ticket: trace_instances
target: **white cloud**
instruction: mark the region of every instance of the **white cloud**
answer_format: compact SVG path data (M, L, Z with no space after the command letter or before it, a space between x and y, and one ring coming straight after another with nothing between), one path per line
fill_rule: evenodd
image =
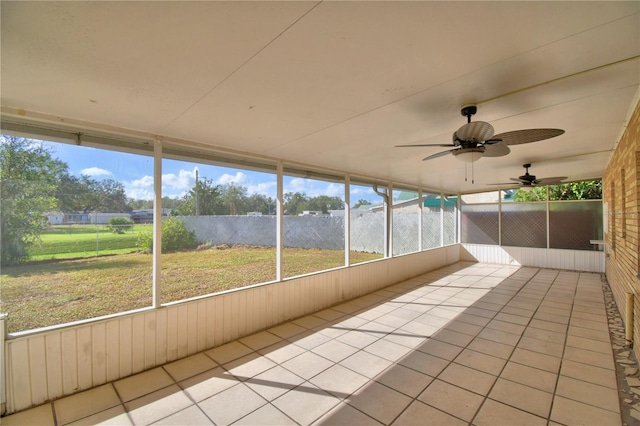
M247 191L248 195L259 194L267 196L272 197L272 198L276 196L276 191L277 183L274 181L270 182L263 182L253 185L247 185Z
M285 185L285 193L288 192L294 192L305 193L309 188L308 182L306 179L298 178L294 178L289 181L288 185Z
M247 175L242 172L238 172L234 175L226 174L226 173L221 176L216 183L224 185L232 183L244 186L247 181Z
M162 179L163 191L172 192L176 190L187 191L193 187L195 183L195 178L197 170L198 170L196 166L192 171L183 170L181 169L177 175L173 173L165 174L162 175Z
M127 197L138 200L150 200L154 199L154 195L153 191L135 188L133 189L127 189L126 191Z
M81 170L81 174L84 175L92 177L99 176L113 176L113 173L107 170L101 168L95 167L89 167L91 168L86 168Z
M151 176L145 176L141 178L136 180L135 180L130 183L130 185L136 188L148 188L153 187L154 181L153 177Z
M333 197L338 197L342 199L344 199L345 193L344 185L340 184L330 183L322 192L317 195L325 195Z

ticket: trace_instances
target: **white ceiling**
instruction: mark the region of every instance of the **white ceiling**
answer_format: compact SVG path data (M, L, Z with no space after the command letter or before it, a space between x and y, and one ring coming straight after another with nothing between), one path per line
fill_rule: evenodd
M636 102L640 78L640 2L301 2L45 2L1 1L1 99L3 116L94 123L104 129L123 129L185 140L227 149L449 192L478 191L522 174L522 163L534 163L531 172L539 177L563 175L572 180L600 177ZM498 132L540 127L565 129L564 136L514 147L508 156L480 159L466 174L464 164L450 155L423 162L422 158L447 148L395 148L400 143L450 143L452 133L466 122L459 109L470 102L479 106L474 120L489 121Z

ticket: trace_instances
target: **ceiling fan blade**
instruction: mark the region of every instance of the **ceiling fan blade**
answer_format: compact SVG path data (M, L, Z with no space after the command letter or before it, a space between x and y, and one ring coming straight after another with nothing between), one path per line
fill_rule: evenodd
M542 184L546 185L553 184L557 184L568 178L565 176L563 177L552 177L537 179L535 183L538 184Z
M495 140L500 140L507 145L513 145L524 144L544 140L562 135L566 131L559 129L554 129L542 128L540 129L527 129L507 132L495 135L490 139Z
M476 122L471 122L464 125L457 130L456 134L459 139L464 141L468 141L483 142L489 139L491 139L494 133L494 129L492 125L486 122L480 121L474 121Z
M485 147L485 151L482 157L498 157L507 155L511 152L510 148L503 142L499 142L495 143L488 144L486 142L483 146Z
M452 144L420 144L410 145L412 144L406 145L397 145L394 147L454 147L455 145L451 143Z
M421 161L424 161L440 157L448 154L454 151L455 151L455 149L453 150L449 150L440 152L429 156L422 159L424 160Z
M499 185L503 186L505 185L514 186L514 183L512 182L504 182L502 183L490 183L487 185ZM516 185L515 187L517 187Z
M531 181L523 179L517 178L511 178L509 179L516 182L520 182L526 184L530 184L531 182Z

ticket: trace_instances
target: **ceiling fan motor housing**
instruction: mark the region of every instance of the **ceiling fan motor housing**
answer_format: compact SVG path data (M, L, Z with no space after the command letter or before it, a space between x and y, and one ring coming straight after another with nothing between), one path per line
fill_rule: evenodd
M477 112L477 106L475 105L467 105L462 107L461 111L461 115L467 117L470 121L470 117L476 114Z
M532 164L524 164L523 166L526 170L526 171L525 175L520 176L519 179L524 182L528 183L530 185L534 183L536 179L536 176L534 175L529 174L528 170L531 165Z

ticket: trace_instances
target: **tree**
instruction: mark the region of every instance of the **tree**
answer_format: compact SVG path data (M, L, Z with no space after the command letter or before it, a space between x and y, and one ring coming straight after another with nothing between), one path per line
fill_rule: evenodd
M344 202L338 197L332 197L324 195L314 197L310 198L302 205L304 206L303 210L316 211L322 211L325 215L331 210L344 210Z
M253 194L246 199L247 212L260 212L266 215L276 215L276 201L270 197L260 194Z
M602 180L593 180L591 181L584 181L550 186L550 200L574 200L597 199L602 199Z
M220 186L214 185L212 180L204 178L198 180L194 186L182 199L182 203L176 208L172 210L171 215L174 216L213 215L225 214L225 210L220 196L221 192Z
M602 180L592 180L590 181L583 181L549 186L549 201L566 200L602 199ZM525 191L518 189L514 196L514 201L518 202L539 201L545 201L547 196L547 186L534 187L531 191Z
M124 188L121 182L116 181L112 179L107 179L100 181L93 179L85 175L78 177L66 173L60 177L60 181L56 195L59 201L58 207L61 212L81 212L85 213L93 211L110 212L128 212L132 210L128 202Z
M93 189L95 192L98 199L98 203L92 210L106 212L129 212L133 209L128 205L125 189L121 182L110 179L105 179L100 181L94 181Z
M82 212L90 211L90 206L94 205L95 201L90 198L86 187L89 185L87 176L83 176L79 178L65 172L60 178L56 193L56 197L58 201L58 210L65 213Z
M145 200L128 198L127 202L128 206L133 210L152 209L154 205L153 200ZM162 196L162 207L169 209L174 209L178 207L183 203L183 199L174 198L167 196Z
M234 183L225 184L221 189L221 200L226 209L226 213L230 215L245 214L247 213L246 201L247 197L247 189Z
M68 169L66 164L52 157L51 152L41 143L25 138L3 135L0 138L0 193L1 265L9 265L19 263L28 257L27 248L38 240L41 233L48 225L46 213L57 208L56 192L62 176L68 174Z
M134 210L152 209L153 207L153 200L136 199L130 198L129 197L128 203L130 207ZM168 198L167 197L163 197L163 208L164 206L164 198Z
M292 215L296 215L301 213L304 211L321 211L325 214L329 212L329 210L344 210L344 202L338 197L332 197L324 195L313 197L309 197L304 193L295 192L295 193L290 192L285 194L284 195L284 206L285 214Z
M364 199L359 199L355 205L352 207L355 209L359 208L359 207L367 205L370 206L373 204L369 201Z
M308 199L306 195L298 192L289 192L284 194L283 206L284 208L284 213L288 215L297 215L303 212L305 204Z

